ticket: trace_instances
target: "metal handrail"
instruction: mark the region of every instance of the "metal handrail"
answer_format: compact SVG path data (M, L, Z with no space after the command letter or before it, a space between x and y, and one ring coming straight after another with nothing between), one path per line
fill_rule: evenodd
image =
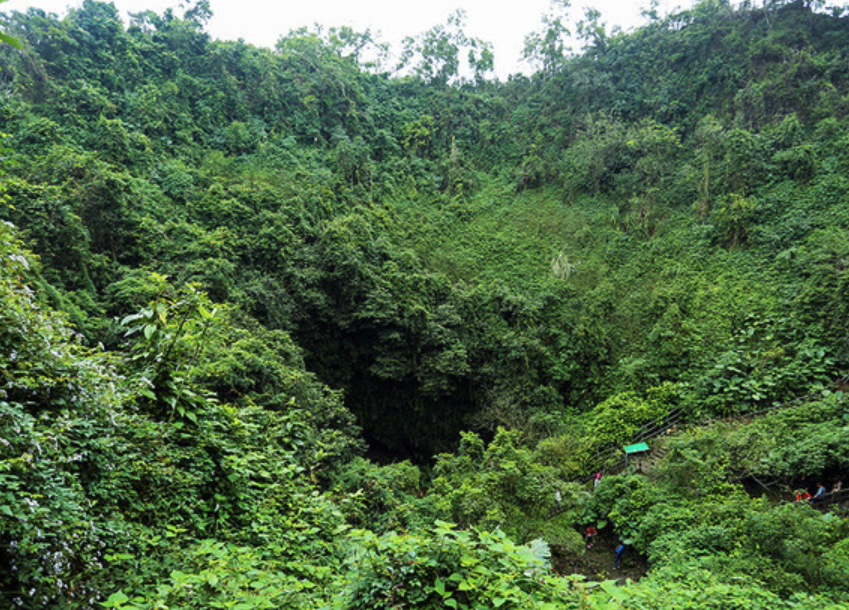
M658 437L677 425L681 419L682 413L680 409L673 409L662 418L644 424L626 444L632 444L649 440ZM612 456L620 454L621 449L617 446L612 446L607 449L597 452L594 457L595 461L600 464L605 464ZM624 455L620 455L620 459L615 464L607 466L601 469L610 472L617 472L626 462ZM583 484L595 478L594 474L580 480Z
M650 440L658 437L677 425L681 422L683 414L680 407L672 410L663 417L646 423L624 444L633 444ZM790 407L809 400L813 397L813 393L808 393L802 396L753 412L742 413L716 418L707 418L689 423L693 426L758 417L772 411ZM602 466L612 457L621 452L621 448L614 445L598 452L593 456L593 460ZM622 454L617 462L601 469L610 472L618 472L627 462L626 457ZM595 473L578 480L582 483L587 483L595 478ZM838 384L849 384L849 375L839 380Z
M632 444L653 439L663 434L680 423L683 414L680 408L672 410L664 417L645 424L637 431L636 435L624 444ZM775 404L759 411L732 415L719 418L708 418L690 423L691 426L696 426L761 416L769 412L793 406L809 400L813 397L814 393L808 393L783 403ZM845 500L849 506L849 487L835 494L831 492L827 493L823 499L814 503L820 510L829 510L834 505L838 505ZM594 457L599 464L603 464L609 459L621 451L620 446L612 446L596 453ZM601 469L609 473L619 472L627 463L627 457L623 452L617 462ZM587 477L581 478L578 482L585 484L595 479L596 474L592 474ZM849 375L838 380L838 385L849 385ZM565 508L550 510L549 517L560 514Z
M823 495L820 499L812 498L811 503L813 507L823 510L831 509L833 505L842 503L844 501L849 501L849 489L843 489L837 493L829 492Z

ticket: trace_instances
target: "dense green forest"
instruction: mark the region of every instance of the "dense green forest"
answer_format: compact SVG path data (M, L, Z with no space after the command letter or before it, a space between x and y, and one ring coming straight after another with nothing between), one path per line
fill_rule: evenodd
M525 46L535 73L496 80L490 44L466 35L462 12L406 41L399 65L389 64L381 40L349 28L304 28L282 35L274 49L212 39L205 31L211 8L202 0L176 11L138 13L125 25L113 4L88 0L62 17L35 10L1 13L0 48L0 596L3 608L234 609L286 608L797 609L849 608L849 507L843 502L793 502L796 491L849 480L849 41L849 15L815 0L702 1L629 32L609 31L592 9L574 24L557 2ZM621 465L621 447L674 416L679 424L650 439L650 459ZM586 527L598 528L594 545L584 544ZM614 549L622 542L626 551L615 569Z

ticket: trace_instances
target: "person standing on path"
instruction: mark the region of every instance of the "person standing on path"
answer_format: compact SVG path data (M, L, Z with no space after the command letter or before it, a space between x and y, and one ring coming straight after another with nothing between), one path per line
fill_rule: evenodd
M562 497L559 489L555 491L555 496L556 506L557 510L560 510Z
M586 532L586 546L587 550L592 549L593 545L593 537L597 535L597 530L592 526L588 526Z
M624 543L620 542L616 549L614 569L618 569L620 563L621 557L625 547Z
M821 482L817 482L817 489L815 494L812 500L813 503L822 503L826 498L827 493L824 484Z

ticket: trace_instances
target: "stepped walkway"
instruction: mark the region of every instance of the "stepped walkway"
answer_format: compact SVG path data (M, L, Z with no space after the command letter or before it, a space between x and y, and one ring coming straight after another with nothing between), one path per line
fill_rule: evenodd
M844 489L836 493L826 493L820 501L810 501L811 506L823 512L828 512L840 508L849 508L849 489Z
M788 401L754 412L750 412L723 417L716 417L686 422L681 409L674 409L662 418L644 424L635 435L622 446L654 441L665 435L674 433L681 429L730 421L747 422L771 412L798 405L809 401L816 396L810 393ZM628 457L620 446L614 446L599 452L594 457L592 462L598 464L596 472L601 470L606 474L614 474L624 471L632 462L637 472L647 470L662 460L669 450L662 446L651 447L647 453L638 457ZM825 511L849 507L849 488L835 494L830 493L822 500L811 504L816 508ZM836 382L837 386L842 389L849 386L849 374ZM591 474L577 481L587 485L595 479L595 474ZM555 508L549 512L549 519L563 512L563 508Z
M674 409L662 418L644 424L633 437L627 440L623 445L647 443L667 434L675 433L680 429L731 421L747 422L769 413L801 404L815 398L814 394L810 393L791 400L754 412L749 412L722 417L713 417L690 421L686 421L681 409ZM591 460L599 465L597 469L609 474L621 472L633 461L638 471L643 470L660 461L667 451L662 448L651 448L647 455L629 458L623 451L621 446L614 446L597 453ZM849 375L837 381L838 388L849 386ZM594 479L596 475L589 475L579 481L587 484Z

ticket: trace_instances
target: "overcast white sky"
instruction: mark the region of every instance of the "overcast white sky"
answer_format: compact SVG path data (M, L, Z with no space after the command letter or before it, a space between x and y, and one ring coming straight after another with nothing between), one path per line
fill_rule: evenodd
M280 35L298 27L320 23L326 26L349 25L360 31L370 28L381 35L381 39L398 48L398 42L406 36L414 36L446 20L450 13L461 7L467 12L466 33L493 43L497 74L501 79L523 69L519 63L525 36L540 27L542 15L549 10L550 0L373 0L211 0L213 16L207 29L212 36L222 39L243 39L256 45L273 46ZM648 0L572 0L576 10L589 3L602 12L603 19L609 26L618 25L626 29L640 23L640 9L648 5ZM10 0L0 6L1 11L24 10L31 6L64 16L68 6L79 6L83 0ZM178 0L114 0L115 4L123 14L145 10L161 12L167 8L179 6ZM661 13L678 5L690 6L693 0L660 0Z

